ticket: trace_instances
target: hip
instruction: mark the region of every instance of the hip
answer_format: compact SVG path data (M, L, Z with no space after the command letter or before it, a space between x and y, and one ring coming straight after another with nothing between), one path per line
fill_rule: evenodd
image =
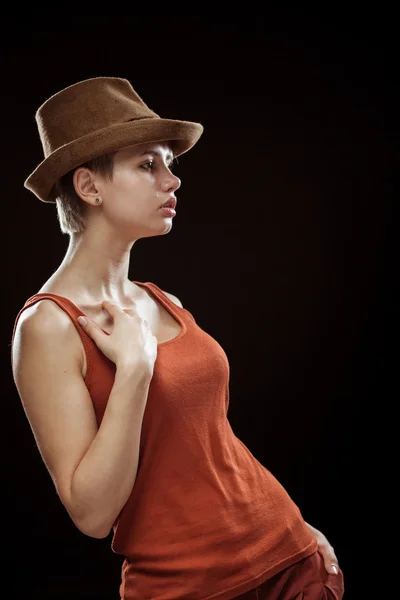
M331 574L326 571L323 560L319 552L316 552L285 569L255 588L235 598L235 600L342 600L344 592L344 584L343 573L340 568L338 574Z

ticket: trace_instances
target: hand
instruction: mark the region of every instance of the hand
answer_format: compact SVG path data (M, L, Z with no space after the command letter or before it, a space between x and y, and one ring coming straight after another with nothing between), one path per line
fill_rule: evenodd
M85 331L93 340L106 357L118 366L128 364L133 371L137 368L147 371L152 377L154 365L157 355L157 339L152 334L147 322L140 317L135 306L131 309L123 309L115 303L103 301L102 307L108 314L113 323L113 328L111 334L106 333L92 320L86 318L86 322L82 322L80 316L78 320Z
M318 550L322 557L323 557L325 569L329 572L327 573L338 574L339 568L338 561L333 548L323 533L318 530L307 523L306 524L313 536L317 539L318 545Z

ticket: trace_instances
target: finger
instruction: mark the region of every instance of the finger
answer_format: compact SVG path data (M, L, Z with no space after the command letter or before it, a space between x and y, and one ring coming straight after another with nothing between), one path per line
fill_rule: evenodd
M80 315L77 320L85 331L96 343L100 336L104 334L100 327L95 323L86 317Z
M328 572L333 574L337 575L339 571L339 568L337 564L331 564L330 567L330 569L328 569Z
M106 310L109 314L111 314L116 311L115 310L120 308L117 304L109 301L103 301L102 304L102 308Z
M328 555L324 557L324 564L326 569L328 573L337 574L338 574L339 569L338 562L337 558L333 550L333 548L331 548L331 550Z
M119 305L116 302L104 301L102 303L102 308L108 312L109 314L113 314L118 312L119 311L126 312L132 310L134 310L134 307L132 307L124 309ZM132 301L134 305L135 305L135 301Z
M114 321L116 317L122 313L126 311L120 307L117 303L108 301L103 301L102 304L103 311L105 314L111 316Z

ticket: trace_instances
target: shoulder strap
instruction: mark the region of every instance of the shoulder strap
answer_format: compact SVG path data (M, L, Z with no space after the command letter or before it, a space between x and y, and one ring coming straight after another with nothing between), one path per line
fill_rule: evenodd
M134 281L134 283L144 287L148 288L151 292L167 309L171 311L175 314L179 309L182 310L182 308L176 305L165 293L164 291L155 284L151 282L142 282Z
M29 307L41 300L48 299L53 301L66 312L73 322L81 338L86 353L87 361L87 371L85 381L87 382L91 373L92 365L92 347L98 348L90 337L77 322L77 317L84 314L74 303L65 297L50 293L40 293L34 295L27 300L24 305L18 313L15 320L13 330L11 343L11 347L15 336L16 329L20 315ZM11 350L11 362L13 359Z

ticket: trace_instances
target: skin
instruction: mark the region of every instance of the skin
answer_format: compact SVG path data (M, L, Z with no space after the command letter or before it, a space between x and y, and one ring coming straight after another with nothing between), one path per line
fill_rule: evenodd
M85 291L88 301L96 303L106 300L122 305L129 305L132 294L132 283L128 278L130 255L134 243L139 239L167 234L171 231L173 218L164 216L159 209L171 196L175 197L182 181L170 170L174 154L167 143L148 143L124 148L119 151L114 158L112 181L83 167L76 169L73 181L77 193L88 206L88 224L84 234L71 234L69 246L63 261L51 279L53 284L60 278L73 295L74 290L82 297L82 281L85 281ZM310 532L316 537L327 573L338 574L339 564L333 548L322 532L307 523ZM169 294L172 300L182 306L177 298ZM100 197L101 203L96 205L95 199Z
M167 143L150 143L122 148L114 158L114 165L112 181L84 167L76 169L73 180L76 192L88 206L88 224L83 234L71 234L68 249L62 263L52 277L52 284L61 279L72 295L75 290L82 298L82 281L85 281L85 293L89 301L93 303L104 301L115 302L123 306L129 305L133 286L128 277L131 250L135 242L139 239L167 234L171 230L173 218L165 216L159 209L170 197L175 197L181 183L179 178L170 169L173 158L172 152ZM95 203L96 198L101 200L100 204Z
M316 537L318 544L318 550L321 555L323 559L325 568L328 573L334 574L338 574L339 567L337 558L335 554L334 549L327 539L325 535L314 527L306 523L307 526L312 534Z

